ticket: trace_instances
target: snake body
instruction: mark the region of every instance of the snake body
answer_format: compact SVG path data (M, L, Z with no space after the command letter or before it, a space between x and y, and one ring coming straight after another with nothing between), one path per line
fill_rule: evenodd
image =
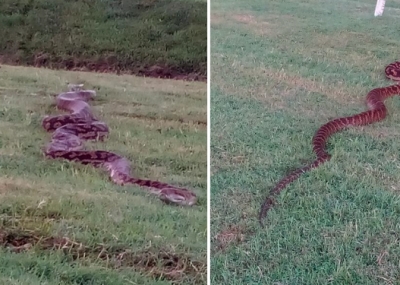
M157 181L135 178L130 175L130 162L125 158L112 152L100 150L89 151L84 149L83 141L88 140L102 141L108 136L109 130L108 126L95 118L91 111L88 101L94 98L97 93L93 90L82 90L82 85L78 85L70 87L70 91L59 94L56 98L56 104L59 109L65 110L70 112L70 114L51 116L45 116L42 121L42 125L45 130L52 133L51 141L43 150L46 157L54 159L65 159L71 161L78 162L85 165L89 164L97 168L101 168L109 172L110 179L115 183L119 185L134 184L148 188L151 193L155 194L163 201L167 203L189 206L195 205L197 201L196 195L187 189L181 188Z
M351 116L339 118L330 121L319 128L315 134L312 141L313 146L313 150L316 155L316 159L311 163L290 173L278 182L263 202L259 215L259 221L262 226L263 224L263 219L274 204L274 196L276 196L289 184L301 176L301 174L313 169L330 160L331 156L326 149L326 143L330 136L350 126L360 126L369 124L383 120L386 116L387 110L384 104L385 99L386 99L400 93L400 85L393 85L386 87L373 89L367 94L366 101L368 109L367 111ZM386 77L395 81L400 81L400 61L389 64L385 69L385 73Z

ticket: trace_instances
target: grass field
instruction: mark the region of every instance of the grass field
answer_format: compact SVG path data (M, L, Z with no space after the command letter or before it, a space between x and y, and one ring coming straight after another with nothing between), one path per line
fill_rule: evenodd
M193 73L206 77L207 61L207 7L206 0L131 0L127 1L115 0L87 0L75 1L53 0L1 0L0 5L0 25L5 28L0 30L0 59L1 63L23 64L56 68L120 71L146 75L155 73L155 69L161 69L164 76L184 75Z
M136 77L50 70L22 67L2 66L0 70L0 192L1 244L18 246L29 242L34 245L30 250L18 252L18 248L6 247L0 250L0 284L206 284L206 203L206 169L207 164L206 141L206 87L204 83L140 78ZM104 142L88 143L87 148L109 150L125 156L133 163L135 176L167 182L192 189L199 197L199 205L189 208L165 205L154 196L146 193L145 189L133 186L118 186L110 182L106 174L89 166L44 158L40 148L50 141L50 135L43 130L40 124L41 118L47 114L61 114L55 108L53 95L66 90L66 82L85 83L85 88L97 90L97 98L91 104L96 116L110 126L110 137ZM57 249L61 239L67 242L63 249Z
M328 150L333 156L329 162L302 176L282 192L275 207L269 212L264 229L258 225L258 211L269 190L289 172L314 160L311 141L316 130L323 124L336 117L352 115L365 110L365 95L373 88L390 85L383 72L386 65L398 59L400 41L398 34L400 1L388 1L383 17L373 18L376 1L278 0L267 1L213 0L211 6L211 223L212 250L211 275L212 284L272 284L276 285L309 284L400 284L400 131L400 101L398 97L387 101L388 116L384 121L368 126L350 129L335 135L329 141Z

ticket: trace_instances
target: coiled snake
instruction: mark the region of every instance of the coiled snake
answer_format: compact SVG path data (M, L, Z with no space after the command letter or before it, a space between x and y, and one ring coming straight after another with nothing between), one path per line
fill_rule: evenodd
M167 203L190 206L196 204L197 198L195 194L186 189L177 187L156 181L139 179L130 176L130 165L127 159L111 152L99 150L89 151L84 149L83 140L103 140L108 136L109 130L108 126L103 122L98 121L92 114L88 101L95 97L96 93L94 90L82 90L82 85L71 85L69 92L59 94L56 98L56 104L58 108L71 112L70 114L53 116L45 116L42 122L43 128L49 132L53 132L50 143L43 150L46 157L55 159L60 158L85 164L89 164L95 167L104 169L109 172L110 178L113 182L119 185L134 184L141 186L148 187L150 192L157 195L161 200Z
M298 178L302 174L330 160L331 157L326 149L326 143L329 137L335 133L340 131L349 126L360 126L369 124L383 120L386 116L387 110L384 104L385 99L386 99L400 93L400 85L394 85L386 87L373 89L367 95L366 100L367 106L369 110L352 116L339 118L333 120L320 127L315 134L312 141L314 151L317 157L312 163L294 171L280 180L270 192L268 197L263 202L259 215L259 221L262 227L263 223L262 221L274 203L274 196L276 196L289 184ZM395 81L400 81L400 61L389 64L385 69L385 73L386 77Z

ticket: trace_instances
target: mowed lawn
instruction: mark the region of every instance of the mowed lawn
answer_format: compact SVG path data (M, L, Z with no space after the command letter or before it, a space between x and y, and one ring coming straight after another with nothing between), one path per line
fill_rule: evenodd
M206 284L207 236L207 186L207 112L206 84L202 83L101 74L47 70L34 68L0 66L0 216L1 220L0 241L4 245L0 251L0 284ZM130 185L121 187L110 182L106 173L92 167L64 161L46 159L40 150L50 139L50 135L43 130L40 124L43 117L48 114L63 114L54 105L54 95L67 90L67 82L84 83L86 88L96 90L97 98L90 103L97 118L107 123L110 128L110 137L104 142L86 143L87 149L97 149L113 151L126 157L132 162L133 171L136 177L157 180L192 189L199 197L198 205L190 208L166 205L153 195L146 193L146 189Z
M365 96L371 89L392 84L384 75L385 65L399 59L400 1L388 1L383 17L373 17L376 1L281 0L277 1L213 0L211 6L211 241L211 284L273 284L277 285L320 284L400 284L400 101L397 97L387 100L388 116L384 121L363 127L349 129L332 137L327 145L332 158L328 163L303 175L283 191L265 220L265 227L259 227L258 215L261 204L273 186L289 172L314 160L311 142L313 135L321 125L336 117L352 115L365 110Z

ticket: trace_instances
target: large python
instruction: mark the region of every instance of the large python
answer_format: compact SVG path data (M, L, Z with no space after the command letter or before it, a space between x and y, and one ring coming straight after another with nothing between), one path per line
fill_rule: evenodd
M340 131L349 126L360 126L369 124L383 120L386 116L387 110L384 104L385 99L386 99L400 93L400 85L393 85L387 87L372 89L367 95L366 100L368 111L363 112L352 116L339 118L330 121L319 128L315 134L312 141L313 146L313 150L317 158L311 163L290 173L278 182L263 202L259 215L259 221L262 227L263 225L263 219L274 204L274 197L278 195L286 186L298 178L302 174L330 160L331 156L326 149L326 144L329 137L335 133ZM388 65L385 69L385 74L387 78L396 81L400 81L400 61L396 61Z
M42 121L42 125L45 130L49 132L53 132L50 143L43 150L46 157L55 159L59 158L84 164L89 164L97 168L101 168L109 172L110 178L113 182L119 185L134 184L149 188L151 193L155 194L163 201L167 203L189 206L195 205L197 201L196 195L189 190L156 181L135 178L130 175L130 164L127 159L114 153L101 150L93 150L95 151L83 150L83 140L103 140L108 136L109 130L108 126L103 122L97 120L92 113L88 101L94 98L97 93L93 90L83 90L81 85L69 85L69 92L60 93L56 98L56 106L60 109L65 110L70 112L70 114L51 116L45 116Z

